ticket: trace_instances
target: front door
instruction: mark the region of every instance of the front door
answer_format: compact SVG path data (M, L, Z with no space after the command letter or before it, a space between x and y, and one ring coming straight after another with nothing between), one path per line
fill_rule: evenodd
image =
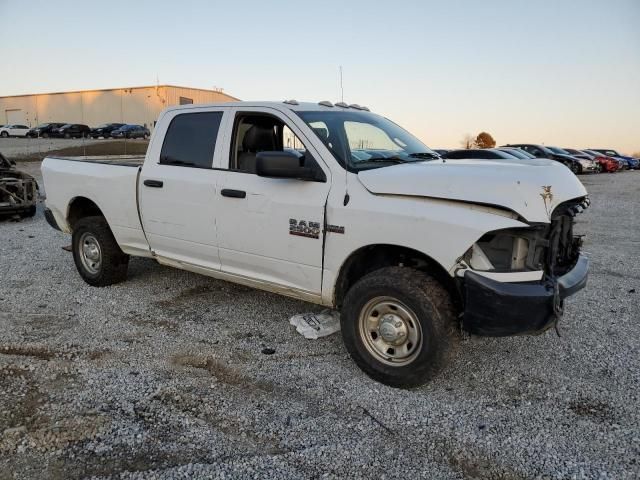
M214 157L219 154L224 130L221 126L226 108L209 109L198 108L194 110L169 112L174 117L162 123L162 129L155 138L164 140L158 143L152 142L140 176L139 186L140 209L143 226L151 249L158 257L218 271L220 266L216 236L216 216L222 203L217 191L217 171L212 168Z
M328 172L315 151L308 150L309 143L296 125L277 110L266 108L257 108L247 112L235 107L232 136L224 143L228 153L222 157L218 179L217 195L220 206L217 215L217 225L219 252L223 272L267 283L280 288L281 294L293 289L298 294L320 295L322 279L323 237L325 206L330 186L328 181L308 181L284 178L269 178L256 175L256 153L263 151L278 151L287 150L300 156L306 167L315 161L324 172Z

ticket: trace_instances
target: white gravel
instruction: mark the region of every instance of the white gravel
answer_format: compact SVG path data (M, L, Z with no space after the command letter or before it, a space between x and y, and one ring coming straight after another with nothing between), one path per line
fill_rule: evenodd
M537 337L467 340L453 365L431 385L412 391L395 390L369 380L349 358L338 335L314 341L303 339L288 322L290 315L319 307L162 266L148 260L132 259L128 282L104 289L91 288L78 277L70 253L61 250L70 238L49 228L41 214L20 223L0 221L0 478L439 478L558 478L638 478L640 471L640 324L639 196L640 172L581 177L592 195L592 207L578 219L592 263L588 288L570 300L559 339L553 331ZM262 355L264 347L275 348L275 355Z

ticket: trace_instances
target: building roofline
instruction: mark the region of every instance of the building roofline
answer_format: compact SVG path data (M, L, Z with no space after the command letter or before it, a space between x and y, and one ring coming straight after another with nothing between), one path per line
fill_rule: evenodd
M127 90L170 87L171 88L179 88L202 91L212 93L217 93L225 96L237 101L239 101L239 99L222 91L192 87L169 84L162 84L158 85L152 85L128 87L107 88L99 89L88 89L82 90L62 91L52 92L34 93L0 96L0 98L10 98L47 95L72 94L78 93L101 92L123 90Z

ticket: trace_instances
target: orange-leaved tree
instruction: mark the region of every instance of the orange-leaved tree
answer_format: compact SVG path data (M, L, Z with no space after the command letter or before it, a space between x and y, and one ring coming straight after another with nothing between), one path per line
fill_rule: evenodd
M477 135L475 142L478 148L492 148L496 146L496 142L492 136L488 133L483 131Z

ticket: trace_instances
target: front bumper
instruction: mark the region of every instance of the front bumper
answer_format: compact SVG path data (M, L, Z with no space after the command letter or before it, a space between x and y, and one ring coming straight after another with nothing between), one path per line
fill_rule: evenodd
M540 333L552 326L562 316L563 300L586 286L588 272L588 258L580 256L573 269L557 279L548 279L538 282L508 283L496 281L469 270L464 274L465 308L463 319L463 328L470 333L485 336L504 336Z

